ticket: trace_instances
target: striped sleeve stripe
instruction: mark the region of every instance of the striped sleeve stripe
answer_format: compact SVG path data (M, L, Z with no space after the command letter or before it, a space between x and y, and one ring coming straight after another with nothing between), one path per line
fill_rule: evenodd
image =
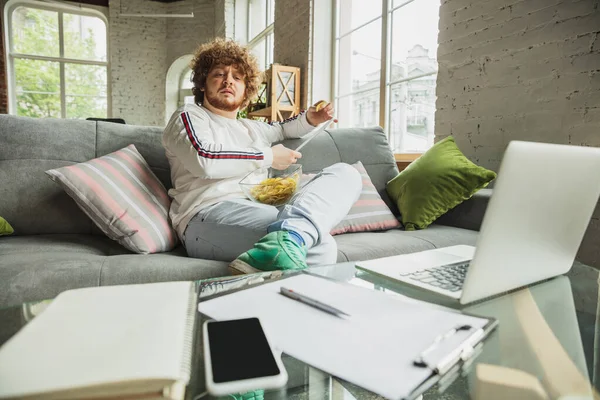
M204 158L217 159L242 159L263 160L265 155L261 152L249 152L227 151L211 151L203 148L201 142L197 137L190 118L188 112L184 112L180 115L188 137L192 145L199 155Z
M296 120L304 114L307 111L303 110L298 114L296 115L286 119L282 121L273 121L269 122L269 125L273 125L276 123L280 125L283 125L292 121L294 121Z

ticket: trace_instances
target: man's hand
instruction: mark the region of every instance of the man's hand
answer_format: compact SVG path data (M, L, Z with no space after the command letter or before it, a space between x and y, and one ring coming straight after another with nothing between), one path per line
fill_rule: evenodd
M286 148L281 144L277 144L271 148L273 153L273 157L272 168L279 170L283 170L289 167L290 165L295 163L298 159L302 157L302 153Z
M317 126L320 124L333 118L334 112L333 105L322 100L309 108L306 115L308 123L313 126ZM333 121L337 123L337 119Z

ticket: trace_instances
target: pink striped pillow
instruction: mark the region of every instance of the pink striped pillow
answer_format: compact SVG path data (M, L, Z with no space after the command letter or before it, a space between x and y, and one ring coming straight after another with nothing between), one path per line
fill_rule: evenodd
M46 171L50 178L61 185L66 192L105 234L131 251L144 254L168 251L174 248L177 243L177 236L171 225L168 217L170 200L163 185L152 172L144 159L133 144L122 149L83 163Z
M380 196L363 165L360 161L351 165L359 171L363 180L363 187L359 198L354 204L344 219L339 224L334 227L330 233L334 235L351 232L358 232L386 230L399 227L400 223Z

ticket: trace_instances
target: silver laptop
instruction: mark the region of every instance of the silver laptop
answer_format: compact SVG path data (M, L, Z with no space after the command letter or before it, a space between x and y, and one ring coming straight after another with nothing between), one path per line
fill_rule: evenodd
M493 194L486 211L475 247L461 245L360 262L356 263L357 268L446 296L466 304L565 273L570 269L600 195L600 180L597 175L600 170L600 148L516 141L511 141L506 149L494 188Z

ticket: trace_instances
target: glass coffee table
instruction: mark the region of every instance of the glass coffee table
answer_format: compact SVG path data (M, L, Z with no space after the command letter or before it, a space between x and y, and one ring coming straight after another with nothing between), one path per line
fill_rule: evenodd
M453 307L471 314L497 318L499 323L472 361L448 373L422 394L424 399L484 399L493 393L497 399L499 391L504 390L507 398L516 398L514 387L517 383L534 391L543 389L550 398L585 396L580 398L600 399L600 312L599 287L600 271L575 261L573 268L567 275L555 278L500 296L464 307L441 303L439 298L429 297L423 292L356 270L352 262L308 269L311 273L385 293L391 296L405 296ZM285 388L264 392L265 399L380 399L378 395L312 367L283 353L283 361L290 377ZM196 281L199 301L286 277L286 273L276 272ZM52 300L46 300L0 310L0 346L30 320L43 311ZM186 399L210 399L205 393L201 329L196 329L196 350L194 354L192 379L188 387ZM205 320L204 315L198 314L197 327Z

